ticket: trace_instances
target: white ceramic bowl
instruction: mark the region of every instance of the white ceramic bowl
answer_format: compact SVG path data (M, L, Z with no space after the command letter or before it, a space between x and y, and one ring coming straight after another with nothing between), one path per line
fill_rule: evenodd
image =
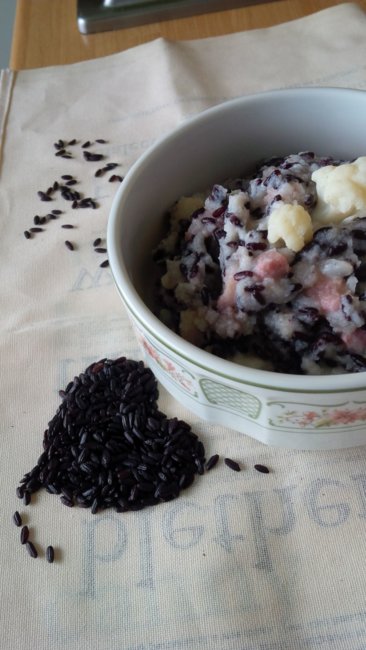
M107 238L109 261L116 285L127 309L146 360L160 381L173 396L201 418L233 428L268 444L290 448L313 449L349 447L366 443L366 373L319 376L291 375L249 368L218 358L192 345L167 328L151 311L150 278L151 252L161 237L163 214L180 197L206 188L231 176L240 176L265 157L312 150L321 155L329 155L346 159L366 154L366 91L326 88L301 88L259 94L236 99L208 110L187 121L147 151L134 165L126 176L115 198L109 218Z

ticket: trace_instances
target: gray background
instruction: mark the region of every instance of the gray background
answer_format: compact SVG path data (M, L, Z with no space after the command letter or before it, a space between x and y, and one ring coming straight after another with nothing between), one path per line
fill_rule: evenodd
M0 0L0 68L5 68L9 66L9 62L13 27L16 7L16 0Z

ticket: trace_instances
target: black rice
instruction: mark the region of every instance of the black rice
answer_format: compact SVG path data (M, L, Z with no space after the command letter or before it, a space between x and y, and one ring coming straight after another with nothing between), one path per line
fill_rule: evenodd
M202 473L205 461L203 445L187 423L177 418L169 418L158 410L158 385L152 371L139 362L123 357L115 360L103 359L90 365L84 372L77 376L60 392L62 401L43 436L43 452L34 468L22 480L22 490L34 492L44 487L50 494L59 494L62 503L70 507L74 505L90 509L94 515L101 510L112 507L119 511L135 510L175 498L192 483L197 473Z
M22 519L18 511L15 511L13 515L13 520L16 526L18 526L18 527L22 525Z
M29 529L27 525L24 525L21 530L20 537L21 544L26 544L29 538Z
M234 471L239 472L241 471L240 465L235 461L229 458L225 458L224 461L227 466Z
M94 209L98 206L97 205L94 200L90 197L85 197L79 201L78 207L84 208L88 208L90 207Z
M66 247L70 250L73 251L74 249L74 245L69 241L67 240L64 242Z
M206 471L208 471L212 469L217 463L219 459L219 455L217 454L213 454L208 460L205 467Z
M24 505L29 505L31 501L31 496L29 491L27 490L25 490L23 494L23 501Z
M38 557L38 553L37 550L34 545L31 541L27 541L25 544L26 547L29 554L32 558L36 558Z
M86 150L83 153L84 157L86 161L94 162L102 160L104 158L104 154L92 153Z
M264 465L260 464L255 464L254 467L258 472L263 473L267 473L267 475L270 471L268 467Z
M30 239L31 237L31 233L27 230L25 230L24 233L24 235L26 239Z
M109 260L107 260L103 261L99 266L102 268L105 268L109 266Z
M94 247L98 247L101 243L102 241L103 240L99 237L94 240L93 245Z
M101 253L105 254L107 251L107 249L103 247L95 247L95 252L100 253Z
M46 558L49 563L53 563L54 561L54 550L53 546L49 545L46 550Z
M31 228L28 230L32 233L37 233L42 232L45 230L42 227L36 226Z
M42 201L51 201L52 199L52 198L47 192L41 191L36 192L41 200Z
M74 225L70 224L63 224L61 227L65 229L73 229L74 227Z

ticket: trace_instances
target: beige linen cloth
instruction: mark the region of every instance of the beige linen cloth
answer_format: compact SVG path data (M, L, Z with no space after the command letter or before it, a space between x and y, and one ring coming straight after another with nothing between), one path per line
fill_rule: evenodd
M217 650L283 650L316 649L359 650L366 647L366 447L317 453L269 448L247 436L200 421L161 390L160 409L188 420L205 444L207 457L214 453L233 458L243 466L240 473L230 471L222 462L172 502L121 515L109 510L93 516L88 510L66 508L57 497L41 490L27 507L14 494L20 478L34 466L41 452L43 432L59 404L58 390L95 359L124 355L142 358L108 269L99 267L104 258L93 251L93 239L105 236L108 213L118 183L109 182L110 173L97 178L93 174L102 163L84 161L82 143L102 137L108 143L91 145L90 151L105 153L107 162L119 162L115 172L123 176L135 159L155 140L191 115L227 99L266 89L305 85L366 87L366 15L355 5L345 4L275 28L189 42L174 43L161 39L109 57L67 66L13 73L2 72L0 97L2 144L0 187L1 315L1 408L0 469L1 523L0 650ZM44 191L64 174L73 174L80 183L75 187L98 201L98 209L75 209L57 194L51 203L40 201L37 191ZM14 510L20 511L40 554L33 560L19 542L19 529L11 522ZM27 241L22 233L33 225L34 215L45 216L53 208L64 212ZM72 159L55 156L54 141L78 139L78 144L68 146ZM44 550L51 543L57 552L54 564L47 564ZM272 471L267 476L254 471L254 463L266 464ZM63 241L71 240L76 250L68 251ZM72 231L60 228L66 222L76 225Z

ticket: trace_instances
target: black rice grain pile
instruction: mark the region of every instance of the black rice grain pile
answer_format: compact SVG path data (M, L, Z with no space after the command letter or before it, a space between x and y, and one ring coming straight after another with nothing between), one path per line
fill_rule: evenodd
M44 450L34 468L23 477L16 494L31 494L44 487L49 493L59 495L63 504L70 507L75 505L91 509L92 513L111 507L120 512L139 509L178 497L180 491L193 483L196 474L204 474L205 454L204 447L187 423L176 418L170 419L157 408L158 386L152 371L144 366L143 362L130 360L124 357L114 360L104 359L92 364L81 374L75 377L60 394L62 401L44 434L43 445Z

